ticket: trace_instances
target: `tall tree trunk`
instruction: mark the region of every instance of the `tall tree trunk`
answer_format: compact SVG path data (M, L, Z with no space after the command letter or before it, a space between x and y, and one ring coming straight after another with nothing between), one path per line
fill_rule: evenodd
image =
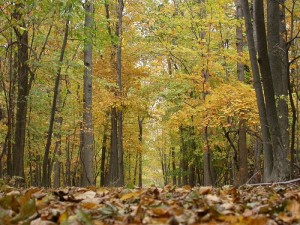
M124 186L124 171L123 148L123 114L122 110L117 109L116 106L113 106L111 115L112 119L111 153L110 158L110 169L109 171L110 185L115 186ZM116 45L113 41L114 37L112 31L110 20L110 16L109 7L108 1L105 1L106 17L108 24L108 32L111 38L112 47L111 56L111 66L116 69L117 73L116 75L117 81L118 89L115 94L117 96L122 95L122 33L122 29L123 11L124 5L123 0L118 0L118 2L116 10L118 19L116 26L115 34L118 39L118 43ZM118 157L115 159L111 158L113 157ZM115 165L111 164L115 162Z
M143 120L145 119L138 117L139 133L139 142L141 147L139 152L138 157L136 160L138 160L139 164L139 170L138 179L138 183L139 187L142 187L142 151L143 147L142 149L143 141Z
M255 22L257 31L258 39L257 43L258 51L258 60L260 67L261 74L263 83L265 100L266 104L266 111L269 128L270 132L273 151L273 168L271 176L267 178L267 180L276 181L284 180L289 176L288 164L287 160L285 156L285 150L282 144L282 140L280 130L276 108L274 88L273 86L274 82L272 76L268 53L266 33L264 17L264 3L260 0L255 0L254 2L256 19Z
M185 138L185 134L186 130L181 125L180 129L181 147L181 154L182 160L181 167L182 185L187 185L188 183L188 161L187 146Z
M94 171L94 148L93 131L92 108L92 54L92 49L93 29L94 25L93 18L93 5L92 1L86 0L84 5L85 9L85 32L84 55L84 92L83 99L84 97L83 114L83 146L81 156L81 186L90 186L95 184Z
M61 157L61 135L59 134L57 138L57 140L55 144L55 148L54 153L55 153L54 158L55 162L54 163L54 179L53 184L54 188L57 188L61 186L60 179L61 181L61 161L60 163Z
M210 186L214 184L213 179L212 172L211 159L211 155L209 143L208 136L208 127L206 126L204 130L204 142L205 140L204 147L203 159L204 169L204 185L206 186Z
M57 106L58 116L55 118L54 123L55 128L58 130L58 131L59 132L54 134L56 140L55 143L54 153L50 164L51 166L49 171L52 171L52 165L54 161L54 177L53 184L54 188L57 188L61 186L60 183L61 185L61 157L62 153L61 148L61 128L63 120L63 119L60 114L62 106L61 97L61 92L60 87L58 91L57 102Z
M275 95L275 99L277 107L278 118L282 140L282 144L284 152L284 157L287 158L288 152L289 138L288 127L289 129L288 120L288 107L287 102L288 96L287 77L287 72L286 67L288 62L286 58L286 47L285 42L280 31L281 19L286 20L280 17L279 1L269 0L267 2L267 27L268 25L267 34L267 39L269 59L273 82L274 91ZM282 55L282 51L284 54Z
M59 93L59 89L61 76L62 63L64 59L64 56L68 38L69 30L69 17L66 21L65 26L65 32L59 60L59 66L56 73L56 77L54 89L54 93L52 105L50 118L48 131L47 135L47 139L43 160L43 168L42 185L48 187L50 186L50 179L51 171L49 171L50 165L50 156L49 158L53 131L55 116L56 112L57 98Z
M13 52L12 37L11 37L10 41L9 58L9 82L8 99L7 106L8 104L7 111L8 120L7 125L7 139L8 137L7 144L7 175L12 178L13 172L12 156L13 138L14 129L15 115L15 99L16 79L16 75L14 67L16 66L16 58L18 57L13 57ZM12 32L11 35L12 36Z
M111 117L111 145L109 169L109 185L111 186L115 186L118 184L119 174L118 169L119 169L117 141L117 134L118 136L117 129L117 111L116 107L114 107L112 108Z
M70 143L70 136L67 136L66 139L66 164L65 168L66 168L65 170L66 186L71 186L71 160Z
M238 162L239 166L238 171L238 182L235 184L240 185L245 184L248 180L248 160L247 162L248 156L246 132L246 122L245 120L241 120L239 124L239 129L238 133L239 137L238 144Z
M262 87L259 69L257 61L256 52L256 45L254 39L254 32L251 20L250 8L249 5L248 0L241 0L241 5L242 5L245 23L248 45L249 52L251 64L251 68L253 77L253 83L256 95L256 99L258 107L260 121L262 134L263 143L264 161L264 179L270 177L272 171L273 165L273 160L271 140L268 125L266 114L266 110L264 97ZM256 11L255 7L253 11Z
M236 44L238 56L237 69L238 80L242 82L244 82L245 78L244 73L244 64L240 61L242 61L243 53L244 42L243 41L243 28L242 23L241 23L236 26ZM236 19L240 21L241 21L243 14L240 0L236 0Z
M123 19L123 14L124 4L123 0L118 0L117 13L118 17L118 21L116 31L116 35L118 39L117 50L117 56L116 54L117 60L117 82L119 90L119 95L122 95L123 90L122 83L122 31L123 27L122 23ZM119 173L118 186L124 186L124 171L123 150L123 114L122 109L117 111L119 112L117 113L118 117L118 146L117 144L118 150L118 157Z
M247 157L248 159L247 143L246 126L246 122L243 118L239 123L238 140L238 165L239 163L238 179L236 183L236 185L241 185L246 183L248 179L248 164ZM241 60L243 53L243 45L244 47L243 38L243 31L242 26L241 24L236 27L236 44L239 60L237 63L237 68L238 80L242 82L244 82L245 78L244 73L244 66L242 62L241 64ZM242 18L242 10L240 0L236 0L236 19L241 20Z
M172 168L172 179L173 185L176 185L177 184L176 175L176 166L175 151L175 147L171 147L171 152Z
M15 32L17 37L18 51L18 61L17 65L18 77L18 85L17 108L16 117L15 134L13 148L13 175L23 178L23 180L20 180L20 185L25 184L24 165L25 136L26 125L27 107L27 102L29 91L28 77L29 73L29 69L27 63L29 59L28 50L28 32L26 28L27 27L22 15L24 4L20 3L16 5L16 9L13 14L13 18L17 21L19 21L21 25L24 29L22 33L20 33L18 28L14 27Z
M102 144L101 158L100 175L100 186L104 186L106 185L105 180L105 165L107 154L107 136L108 124L105 124L104 126L104 130Z

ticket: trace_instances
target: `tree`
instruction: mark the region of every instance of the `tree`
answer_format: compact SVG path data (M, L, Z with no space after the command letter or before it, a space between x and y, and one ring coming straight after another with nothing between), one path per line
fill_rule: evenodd
M288 86L287 81L286 66L288 62L285 57L285 54L281 52L286 50L285 49L284 45L282 49L281 38L282 35L280 30L281 22L282 18L280 16L279 2L277 1L267 0L267 35L268 53L273 83L276 105L280 130L283 149L284 153L283 157L287 158L289 151L289 140L288 107L287 103L288 99Z
M69 18L67 18L65 24L65 32L60 54L59 61L60 64L56 72L56 76L54 88L53 93L54 93L53 98L51 111L47 136L47 140L44 153L43 162L43 171L42 184L48 188L51 184L51 179L50 181L51 173L51 169L50 150L52 139L53 130L55 118L57 102L57 100L59 93L59 89L61 77L62 64L64 59L65 51L66 49L69 32L69 22L70 22ZM67 11L71 9L69 8L68 7Z
M83 146L81 156L81 161L82 165L81 172L81 186L90 186L95 184L94 171L94 151L93 130L92 107L92 58L92 44L93 34L92 36L94 26L93 21L93 5L92 1L86 0L84 5L85 11L85 32L84 55L84 85L83 104L84 102L83 111Z
M239 125L239 129L238 134L239 132L238 147L238 172L236 182L237 185L245 184L248 180L248 152L247 145L246 122L242 120L241 120ZM236 35L237 41L236 43L238 56L238 60L241 60L242 59L244 43L243 42L243 28L241 24L238 24L236 28ZM237 70L238 80L242 82L246 81L245 80L244 70L244 66L242 62L238 61L237 64ZM242 9L241 7L240 0L236 0L236 19L241 21L242 17Z
M273 159L272 148L269 129L268 124L266 113L266 108L265 101L263 93L259 69L257 60L255 44L254 37L254 32L252 24L249 4L247 0L242 0L241 2L243 9L247 37L249 53L251 63L251 67L253 78L253 83L256 95L257 105L258 106L260 122L262 135L263 144L264 158L264 179L266 180L271 175L273 166Z
M112 128L111 132L111 144L110 167L110 185L115 186L124 186L124 172L123 149L123 112L115 106L113 106L111 116L111 124ZM124 5L123 0L118 0L118 3L116 7L117 19L115 35L117 38L117 44L113 44L113 37L111 27L109 22L108 27L108 31L112 40L113 46L111 56L112 66L115 65L118 91L117 89L114 97L118 97L122 98L123 89L122 80L122 28L123 13ZM106 15L107 19L110 19L109 12L109 6L106 2ZM113 52L116 51L116 53Z
M276 107L274 87L274 82L278 82L273 80L272 73L269 58L267 46L267 40L264 19L264 6L262 1L255 0L254 4L256 16L256 20L255 20L258 38L257 42L258 50L258 60L260 67L261 75L263 83L265 100L266 102L266 111L269 127L272 144L273 152L273 166L272 173L268 180L273 180L278 181L286 179L289 175L288 164L285 153L287 152L283 144L282 139Z
M15 134L15 138L13 148L13 175L18 176L24 179L21 183L25 182L24 167L25 136L26 125L27 107L27 102L29 91L29 72L28 61L29 57L28 50L28 32L26 29L26 23L24 19L24 10L25 6L22 2L15 5L15 10L13 14L13 18L18 22L18 25L14 27L14 30L17 38L18 50L17 70L18 78L18 90L16 119Z

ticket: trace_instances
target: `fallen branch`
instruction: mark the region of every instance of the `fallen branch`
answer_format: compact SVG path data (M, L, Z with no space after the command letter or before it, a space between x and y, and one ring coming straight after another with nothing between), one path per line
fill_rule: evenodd
M289 184L297 182L300 182L300 178L296 178L298 179L295 179L287 181L275 182L263 183L247 184L245 185L254 186L263 186L276 185L281 184L286 185L284 184Z

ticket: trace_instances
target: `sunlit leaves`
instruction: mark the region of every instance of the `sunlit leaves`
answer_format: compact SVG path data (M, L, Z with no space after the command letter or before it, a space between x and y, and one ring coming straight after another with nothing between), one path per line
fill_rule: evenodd
M250 86L243 84L239 82L235 82L232 84L225 84L221 85L213 90L211 94L207 98L205 104L202 106L198 107L200 117L198 122L202 121L203 126L216 127L225 126L223 127L232 126L237 126L239 121L243 120L247 121L248 125L253 126L258 125L258 115L256 103L255 98L255 94L253 90Z

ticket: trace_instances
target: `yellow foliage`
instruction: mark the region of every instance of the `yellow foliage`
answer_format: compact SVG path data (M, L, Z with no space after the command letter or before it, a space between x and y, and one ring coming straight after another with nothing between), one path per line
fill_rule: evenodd
M238 124L239 120L245 120L249 126L257 126L259 123L258 111L255 99L255 94L253 89L248 85L244 84L240 82L235 82L227 84L223 84L216 88L212 90L211 94L207 97L205 103L197 108L196 123L201 126L215 127L216 128L221 126L224 127L230 127Z

